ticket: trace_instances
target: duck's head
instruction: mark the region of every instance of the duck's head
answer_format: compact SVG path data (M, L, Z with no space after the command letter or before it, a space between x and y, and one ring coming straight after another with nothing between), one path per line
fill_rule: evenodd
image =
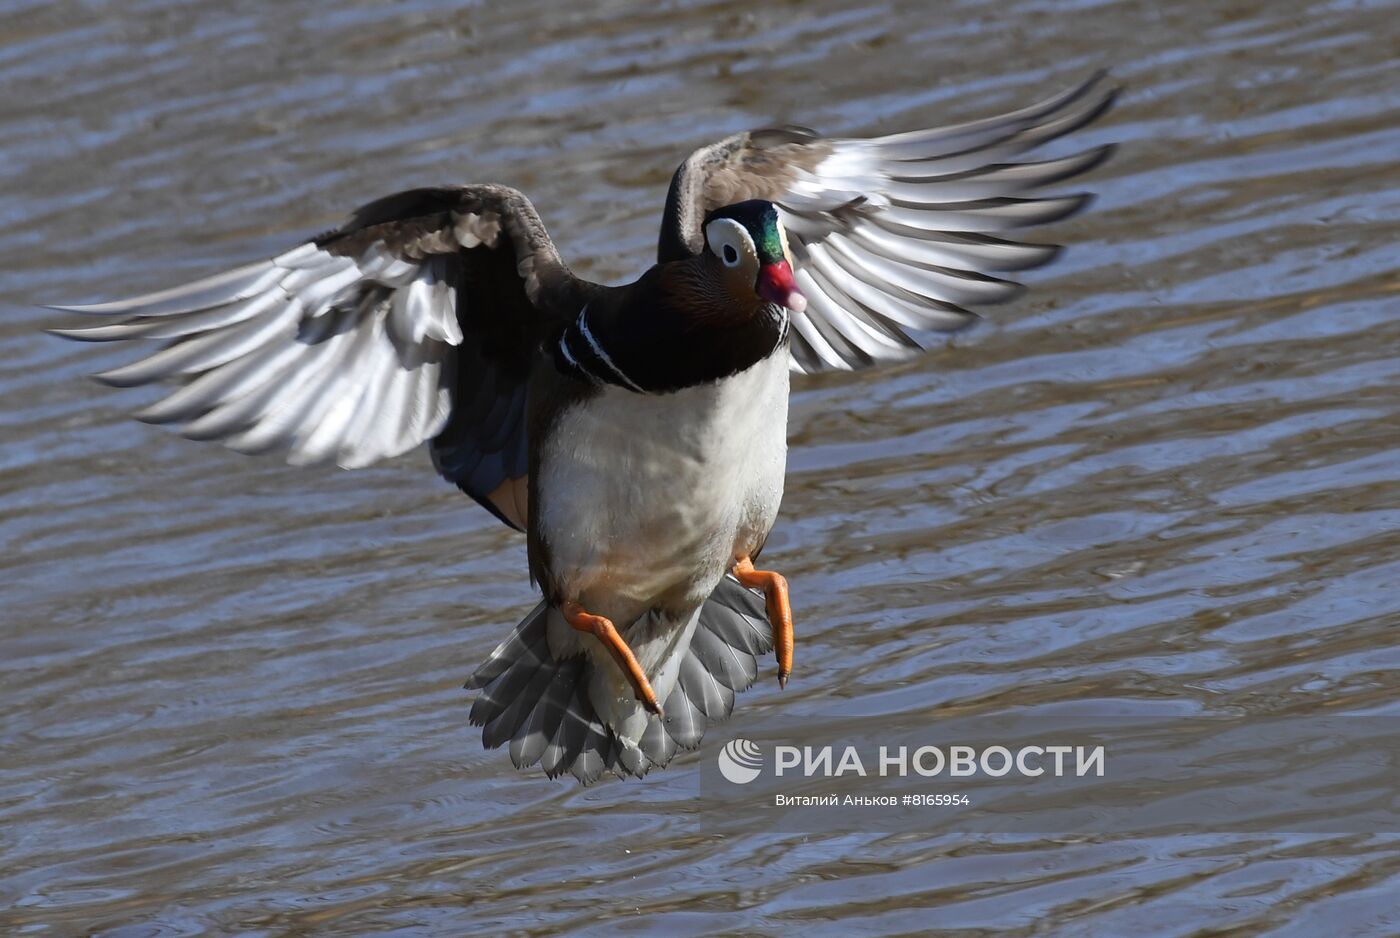
M766 200L748 200L723 207L712 212L705 218L704 229L706 248L717 260L724 274L735 286L750 290L763 300L801 313L806 307L806 299L796 286L787 238L776 205Z

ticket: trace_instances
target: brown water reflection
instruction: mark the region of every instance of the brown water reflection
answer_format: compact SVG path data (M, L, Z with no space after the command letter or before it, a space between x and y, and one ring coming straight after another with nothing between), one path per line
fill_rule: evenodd
M528 191L580 273L614 279L640 270L652 247L666 177L687 149L731 130L785 119L852 134L992 113L1110 65L1129 91L1111 118L1077 143L1125 143L1094 181L1099 207L1055 233L1075 247L1024 300L925 360L876 374L807 380L795 394L788 499L768 550L793 581L799 616L799 671L784 694L767 680L743 698L735 721L859 707L873 724L919 713L1041 711L1067 701L1113 713L1394 713L1400 618L1397 255L1400 214L1400 9L1387 4L1093 3L572 5L324 5L312 14L251 2L164 3L13 4L0 14L0 135L6 314L0 321L0 543L4 548L0 644L0 931L60 934L459 932L813 933L1392 934L1400 930L1394 835L1109 837L715 834L694 797L703 751L640 783L579 787L517 776L500 753L481 752L459 683L529 602L521 542L435 478L421 454L357 473L293 469L173 438L120 417L141 395L112 396L79 378L123 356L42 337L40 303L128 295L271 253L393 187L471 179L508 181Z

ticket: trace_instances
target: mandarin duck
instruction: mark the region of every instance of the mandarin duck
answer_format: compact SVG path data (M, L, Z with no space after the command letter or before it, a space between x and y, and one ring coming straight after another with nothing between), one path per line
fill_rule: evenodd
M1046 161L1006 161L1094 121L1115 94L1099 76L1035 106L969 123L866 139L830 138L796 126L740 133L690 154L670 181L655 264L633 283L616 287L587 282L566 267L530 201L516 189L494 184L412 189L364 205L343 225L271 259L136 299L66 309L110 321L55 333L80 340L158 340L159 351L95 377L119 388L169 380L176 389L135 416L246 453L281 452L289 462L364 466L427 442L436 470L505 524L526 534L529 573L543 596L466 685L480 691L469 714L488 748L507 744L515 765L592 781L605 771L638 777L698 744L708 724L724 719L756 677L758 657L776 648L778 683L786 684L793 665L793 618L784 577L755 566L775 521L784 486L789 374L855 369L918 355L934 335L967 326L976 308L1016 297L1021 285L995 275L1045 265L1060 248L1008 239L1003 233L1064 218L1086 206L1088 194L1046 195L1041 190L1099 165L1109 146Z

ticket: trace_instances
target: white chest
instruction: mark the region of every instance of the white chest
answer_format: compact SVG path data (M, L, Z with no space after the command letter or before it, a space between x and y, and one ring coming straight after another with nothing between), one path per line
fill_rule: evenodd
M539 460L539 519L553 577L571 597L597 613L627 619L658 603L702 602L736 554L750 552L762 543L775 520L781 498L786 454L786 426L789 388L787 354L782 350L745 371L720 381L667 394L638 394L612 386L560 416Z

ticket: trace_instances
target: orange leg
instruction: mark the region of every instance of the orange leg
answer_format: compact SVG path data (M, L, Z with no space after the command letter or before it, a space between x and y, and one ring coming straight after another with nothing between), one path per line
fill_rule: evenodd
M750 558L746 556L736 560L733 572L738 581L746 587L763 590L766 598L766 607L773 634L773 641L778 664L778 676L780 688L785 688L792 669L794 641L793 624L787 580L776 572L755 570Z
M578 602L566 602L559 608L566 620L574 629L593 634L611 654L632 685L638 699L647 710L659 717L663 715L659 702L643 670L629 647L619 634L609 619L586 612Z

